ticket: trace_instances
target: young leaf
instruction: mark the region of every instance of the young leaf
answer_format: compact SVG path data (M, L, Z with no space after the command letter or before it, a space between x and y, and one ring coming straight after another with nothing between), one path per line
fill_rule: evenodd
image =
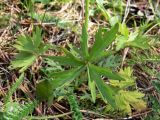
M99 74L95 73L97 72L95 71L90 67L89 68L90 75L92 80L94 80L97 87L103 99L106 103L108 103L113 107L115 107L115 102L114 97L115 93L111 88L111 87L104 82L101 78Z
M120 87L118 88L124 89L130 86L131 86L135 85L135 81L132 77L132 74L133 70L129 67L125 68L124 67L124 71L122 68L119 72L119 76L120 74L122 76L124 80L122 81L120 81L110 80L110 84L115 87Z
M146 104L142 99L143 96L144 98L144 94L137 91L129 91L121 90L117 93L119 94L116 94L115 98L116 104L118 110L123 111L124 114L128 114L131 115L131 106L136 110L140 112L141 111L145 109L146 108Z
M92 59L98 57L101 52L106 48L115 40L117 32L118 32L118 24L117 24L113 27L112 27L110 31L108 31L102 32L104 31L100 28L96 34L95 38L95 42L92 48L91 47L90 55L90 59Z
M129 67L128 67L123 70L121 69L119 73L124 79L124 81L122 81L108 80L110 81L110 85L112 85L114 87L119 89L116 93L115 97L116 107L117 108L113 108L112 106L112 109L120 111L124 114L126 115L127 114L131 115L132 110L134 107L134 110L139 111L141 111L145 109L146 108L146 104L142 99L144 96L144 94L136 90L128 91L128 88L135 85L135 82L133 78L132 79L132 74L133 70Z

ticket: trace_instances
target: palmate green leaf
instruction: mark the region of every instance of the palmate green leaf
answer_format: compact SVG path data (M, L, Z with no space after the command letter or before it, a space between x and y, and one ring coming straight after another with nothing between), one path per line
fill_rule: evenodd
M33 64L37 57L41 55L51 47L51 45L46 44L42 43L42 37L41 32L43 31L39 28L36 28L36 31L32 33L34 34L32 36L26 35L22 34L24 35L19 36L15 45L14 45L16 49L20 51L19 52L16 56L16 59L11 62L11 66L15 69L16 68L20 68L20 72L23 72L24 71Z
M16 59L11 62L11 66L15 69L16 68L20 68L20 70L18 71L22 72L26 70L27 68L33 64L37 57L37 56L26 52L23 52L19 53L16 57Z
M152 81L153 86L154 86L158 93L160 93L160 81L154 80L156 81Z
M118 32L118 24L117 24L113 27L112 27L110 31L104 31L100 28L96 34L95 38L95 42L92 48L91 47L90 55L90 59L93 59L99 56L99 52L100 53L104 50L115 40L117 32Z
M88 86L91 92L92 99L95 104L96 98L96 88L94 80L92 79L91 78L88 66L87 68L88 78Z
M26 35L22 34L24 35L20 35L17 40L16 44L14 46L17 50L22 51L33 53L35 50L35 46L34 48L33 42L30 36Z
M96 71L97 74L102 75L110 79L119 80L124 80L124 78L123 78L119 75L115 73L114 73L110 70L106 68L96 66L92 64L90 66L91 70L92 68L95 72Z
M53 92L53 90L64 85L65 84L72 81L77 77L81 74L80 73L84 70L84 68L82 65L81 67L75 68L71 70L68 70L60 72L52 73L54 74L50 77L53 77L53 79L40 81L37 85L36 89L37 97L41 100L47 100L52 96Z
M39 47L41 43L42 39L42 35L41 34L42 30L41 29L37 27L35 33L34 31L32 36L27 35L23 35L25 34L19 36L17 40L16 45L14 45L15 47L16 48L20 51L30 52L33 53L37 53L40 48Z
M115 93L110 86L105 83L101 78L99 74L98 75L96 71L94 71L89 65L89 70L91 79L94 80L95 83L103 99L106 103L108 103L113 107L115 107L116 104L115 103L114 97Z

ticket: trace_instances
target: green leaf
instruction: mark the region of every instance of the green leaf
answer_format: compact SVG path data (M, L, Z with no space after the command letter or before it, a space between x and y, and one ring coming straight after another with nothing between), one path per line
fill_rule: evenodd
M83 25L82 29L82 33L80 41L81 45L81 49L83 54L84 59L85 59L89 56L88 51L88 35L85 25Z
M131 33L129 33L131 34L127 36L125 35L122 36L122 35L117 38L117 42L116 51L117 51L126 47L136 47L142 49L149 49L150 47L148 41L148 39L143 35L139 34L139 32L137 31Z
M82 56L82 52L81 49L71 44L67 43L67 44L69 48L71 53L76 57Z
M65 48L61 47L60 47L63 51L67 57L70 57L68 58L75 60L73 61L81 62L80 58L76 57L69 51Z
M142 49L149 49L150 48L147 38L141 35L138 35L135 39L135 40L127 42L126 45L127 46L136 47Z
M110 70L106 68L99 67L92 64L90 66L91 70L92 69L98 73L100 75L106 76L107 78L117 80L124 80L124 78L123 78L119 75L115 73L114 73Z
M83 62L79 61L80 60L73 59L67 56L47 56L45 57L55 61L56 63L57 61L60 65L64 65L75 66L79 66L83 65Z
M123 36L118 36L117 38L116 51L120 51L118 50L125 48L126 47L125 44L128 38L129 37Z
M12 85L11 90L10 88L5 98L5 103L9 102L9 100L12 95L17 89L17 87L18 89L24 79L24 74L23 72L17 80L16 78L16 82Z
M117 32L118 32L118 24L117 24L113 27L112 27L110 31L104 31L100 28L96 34L95 38L95 42L92 48L91 47L90 55L90 59L93 59L99 56L102 51L104 50L115 40Z
M42 34L41 36L42 30L38 27L36 27L36 31L34 32L33 33L33 43L36 48L38 48L41 43L42 39Z
M109 56L114 54L114 51L109 50L107 51L102 51L102 52L98 54L100 55L96 57L91 60L90 62L97 62L102 59Z
M20 104L16 102L10 102L5 105L4 113L3 114L3 118L2 116L1 120L21 120L25 118L27 116L32 113L37 104L37 102L35 101L30 101L24 104Z
M38 100L42 101L45 100L49 100L53 95L53 87L50 80L43 80L39 82L36 86L36 95L38 99Z
M81 67L74 68L70 70L67 70L58 72L54 72L49 75L51 77L58 78L65 77L63 78L70 76L74 76L74 74L77 75L75 73L78 71L80 71L84 69L84 66L79 66Z
M153 86L154 86L158 93L160 93L160 81L154 80L156 81L152 81Z
M109 20L110 25L113 26L117 23L120 23L118 22L122 20L121 19L119 15L113 15L115 16L111 16Z
M127 37L129 36L129 30L124 22L123 24L119 24L119 30L121 34Z
M80 75L80 74L84 69L83 65L82 67L75 68L71 70L64 71L55 73L53 73L52 77L54 77L54 79L40 81L37 85L36 90L37 95L40 100L47 100L52 97L53 90L64 85L65 84L72 81L77 77Z
M70 104L71 111L73 112L73 116L72 119L75 120L82 120L83 119L82 112L81 114L79 106L77 102L78 101L75 96L74 94L72 95L67 96L69 104Z
M96 89L95 82L94 82L92 78L91 80L90 71L89 73L89 68L87 66L88 79L88 85L91 92L92 99L95 104L96 98Z
M115 107L115 102L114 97L115 93L110 86L105 83L101 78L99 74L98 75L96 71L94 71L90 66L89 69L90 75L92 80L94 80L97 87L102 97L105 102L110 104L111 106Z

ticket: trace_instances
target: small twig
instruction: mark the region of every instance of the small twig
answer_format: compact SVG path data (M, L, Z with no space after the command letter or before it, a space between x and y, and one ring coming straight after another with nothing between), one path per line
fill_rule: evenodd
M148 109L148 110L142 113L138 113L126 118L121 118L117 120L128 120L131 119L129 120L136 118L141 117L139 116L145 115L153 111L151 110L153 109Z
M54 108L56 108L59 112L64 113L59 107L59 106L56 105L58 104L53 104ZM67 115L66 114L67 118L69 118L70 120L71 117Z
M146 35L154 28L159 25L158 23L154 25L149 29L145 32L145 36Z
M49 119L59 118L72 114L72 112L66 112L68 113L58 114L60 115L47 116L41 116L43 117L35 116L30 116L26 117L27 119L31 118L36 120Z
M92 111L84 110L80 110L80 112L84 113L91 114L103 117L107 118L106 117L106 116Z
M123 67L125 59L129 50L129 47L125 48L123 52L123 56L121 65L121 69Z
M129 9L131 0L128 0L127 3L124 16L122 24L123 22L124 24L126 20L129 13Z
M73 113L74 112L66 112L68 113L58 114L60 115L46 116L41 116L43 117L37 116L29 116L25 118L31 118L36 120L45 119L49 119L60 118L66 116L67 116ZM102 115L98 113L92 111L84 110L80 110L80 112L85 113L91 114L99 116L106 118L106 116L104 115ZM84 119L85 119L85 118L84 117ZM87 119L86 118L86 120L87 120Z
M126 7L125 12L124 18L122 24L125 23L126 20L129 13L129 9L131 0L128 0L127 3ZM127 48L124 49L122 63L121 64L121 68L122 68L126 57L129 50L128 46Z
M154 87L152 86L149 87L144 89L139 89L142 90L144 92L149 92L154 90Z

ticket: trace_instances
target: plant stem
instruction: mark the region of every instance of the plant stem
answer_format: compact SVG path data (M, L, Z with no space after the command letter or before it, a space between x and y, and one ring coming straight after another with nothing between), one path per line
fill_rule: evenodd
M85 25L87 31L88 29L89 17L89 4L90 0L85 0Z

